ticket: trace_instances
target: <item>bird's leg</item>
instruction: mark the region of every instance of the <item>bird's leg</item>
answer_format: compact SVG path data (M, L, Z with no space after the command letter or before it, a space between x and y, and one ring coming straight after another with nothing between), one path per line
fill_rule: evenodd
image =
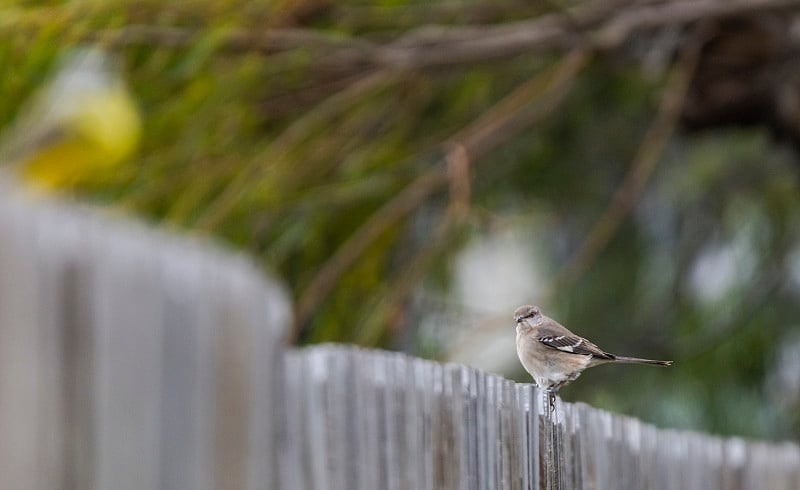
M547 388L546 391L548 394L551 412L555 409L555 399L560 388L569 383L573 379L568 379Z
M545 391L551 412L553 412L555 408L555 402L556 394L558 390L558 386L554 386L556 387L551 387L546 389Z

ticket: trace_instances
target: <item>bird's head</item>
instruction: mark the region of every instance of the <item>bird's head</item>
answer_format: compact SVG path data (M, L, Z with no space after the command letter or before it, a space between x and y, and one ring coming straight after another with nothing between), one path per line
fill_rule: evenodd
M541 319L541 313L539 307L530 305L524 305L516 309L514 313L514 319L517 325L526 325L533 326Z
M114 167L135 150L141 134L141 119L131 95L120 76L119 68L108 54L96 48L78 50L70 53L47 92L49 106L54 118L77 138L81 141L87 152L94 152L95 170Z
M42 86L20 110L16 121L4 132L0 147L0 160L15 166L24 180L38 190L55 190L81 184L98 183L115 175L119 165L135 151L141 135L142 122L132 96L123 82L119 69L110 55L99 48L90 47L71 49L65 53L57 65L52 79Z

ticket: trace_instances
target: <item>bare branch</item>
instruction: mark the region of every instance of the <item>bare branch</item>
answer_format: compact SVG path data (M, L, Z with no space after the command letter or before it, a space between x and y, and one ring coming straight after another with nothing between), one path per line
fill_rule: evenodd
M214 228L224 219L237 203L245 189L249 187L267 166L268 161L273 169L288 150L299 142L307 135L334 116L350 107L366 94L395 80L385 72L375 72L368 74L332 96L290 124L270 146L266 153L251 160L250 164L238 170L236 177L207 207L204 213L195 224L198 229L208 231Z
M296 305L295 324L290 340L295 342L299 335L301 326L305 324L319 305L330 293L344 272L349 269L375 240L394 223L406 216L428 197L448 182L446 174L437 166L413 182L376 212L347 239L326 262L305 290Z
M566 284L572 284L590 265L609 242L638 199L661 156L676 127L685 102L688 89L699 59L701 47L705 39L699 35L684 47L682 55L667 84L656 118L648 130L624 179L613 195L609 204L571 261L565 266L552 286L552 290L559 290Z
M373 43L365 39L333 34L320 30L280 28L256 32L238 29L226 33L220 42L222 48L232 51L258 51L266 54L270 54L303 47L311 47L323 50L330 50L340 48L351 50L368 52L376 47ZM195 30L185 28L166 26L140 25L133 24L116 29L87 33L88 39L105 42L111 45L152 44L164 47L184 47L195 43L203 31L199 29Z
M462 144L472 160L479 158L503 141L507 141L510 134L516 134L522 129L541 120L543 116L548 115L561 103L571 87L571 81L584 66L589 59L588 52L580 50L574 50L552 69L520 85L483 114L478 119L451 138L448 144ZM530 104L533 100L537 104Z
M465 216L451 206L441 219L432 232L429 239L417 250L415 254L400 270L396 276L389 283L389 289L378 299L377 303L370 311L364 325L368 327L376 325L379 318L396 318L401 311L402 307L414 290L414 288L424 276L432 261L442 253L455 231L459 230ZM379 332L374 330L359 332L358 341L366 345L374 345L378 340Z
M683 49L681 60L672 73L658 110L655 120L648 130L624 179L613 195L609 204L573 258L562 270L539 301L544 303L568 285L573 283L587 269L613 236L637 200L660 158L666 145L674 131L683 106L690 82L699 58L702 38L698 36ZM474 339L483 339L508 325L507 315L490 317L481 323L469 337L449 347L448 358L458 358L469 349Z
M800 0L680 0L657 3L632 3L604 2L566 13L549 14L521 21L479 26L425 26L410 32L391 42L380 44L361 37L331 34L323 31L306 29L272 29L261 32L233 31L220 41L221 48L236 51L260 51L268 54L300 48L309 49L317 53L317 68L347 70L356 67L363 69L392 69L411 70L470 64L512 58L521 54L548 51L571 51L576 48L606 50L616 49L636 32L670 26L679 26L703 20L760 12L799 8ZM187 46L196 40L197 32L180 28L136 25L87 35L111 44L157 44L170 47Z
M543 119L563 102L574 78L589 59L588 53L577 51L572 53L554 68L519 86L476 121L445 143L450 159L457 158L449 152L465 152L460 156L474 161L531 125ZM377 211L341 245L320 270L298 300L295 313L295 324L290 341L296 341L302 328L322 301L328 296L340 278L358 259L374 241L392 225L409 214L429 197L449 183L445 157L442 161L438 162Z

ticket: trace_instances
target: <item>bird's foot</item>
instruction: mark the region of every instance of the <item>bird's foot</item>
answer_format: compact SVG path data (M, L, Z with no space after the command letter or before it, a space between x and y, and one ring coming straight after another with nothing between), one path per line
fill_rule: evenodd
M555 409L556 390L550 389L546 389L545 392L547 397L550 410L552 413Z

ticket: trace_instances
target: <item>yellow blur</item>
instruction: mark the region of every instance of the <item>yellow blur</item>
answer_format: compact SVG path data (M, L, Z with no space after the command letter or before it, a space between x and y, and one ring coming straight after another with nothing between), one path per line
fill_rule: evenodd
M10 165L26 183L39 190L65 189L81 183L102 181L136 150L141 135L141 121L133 99L105 53L96 49L78 51L69 56L53 78L21 111L0 146L0 158Z

